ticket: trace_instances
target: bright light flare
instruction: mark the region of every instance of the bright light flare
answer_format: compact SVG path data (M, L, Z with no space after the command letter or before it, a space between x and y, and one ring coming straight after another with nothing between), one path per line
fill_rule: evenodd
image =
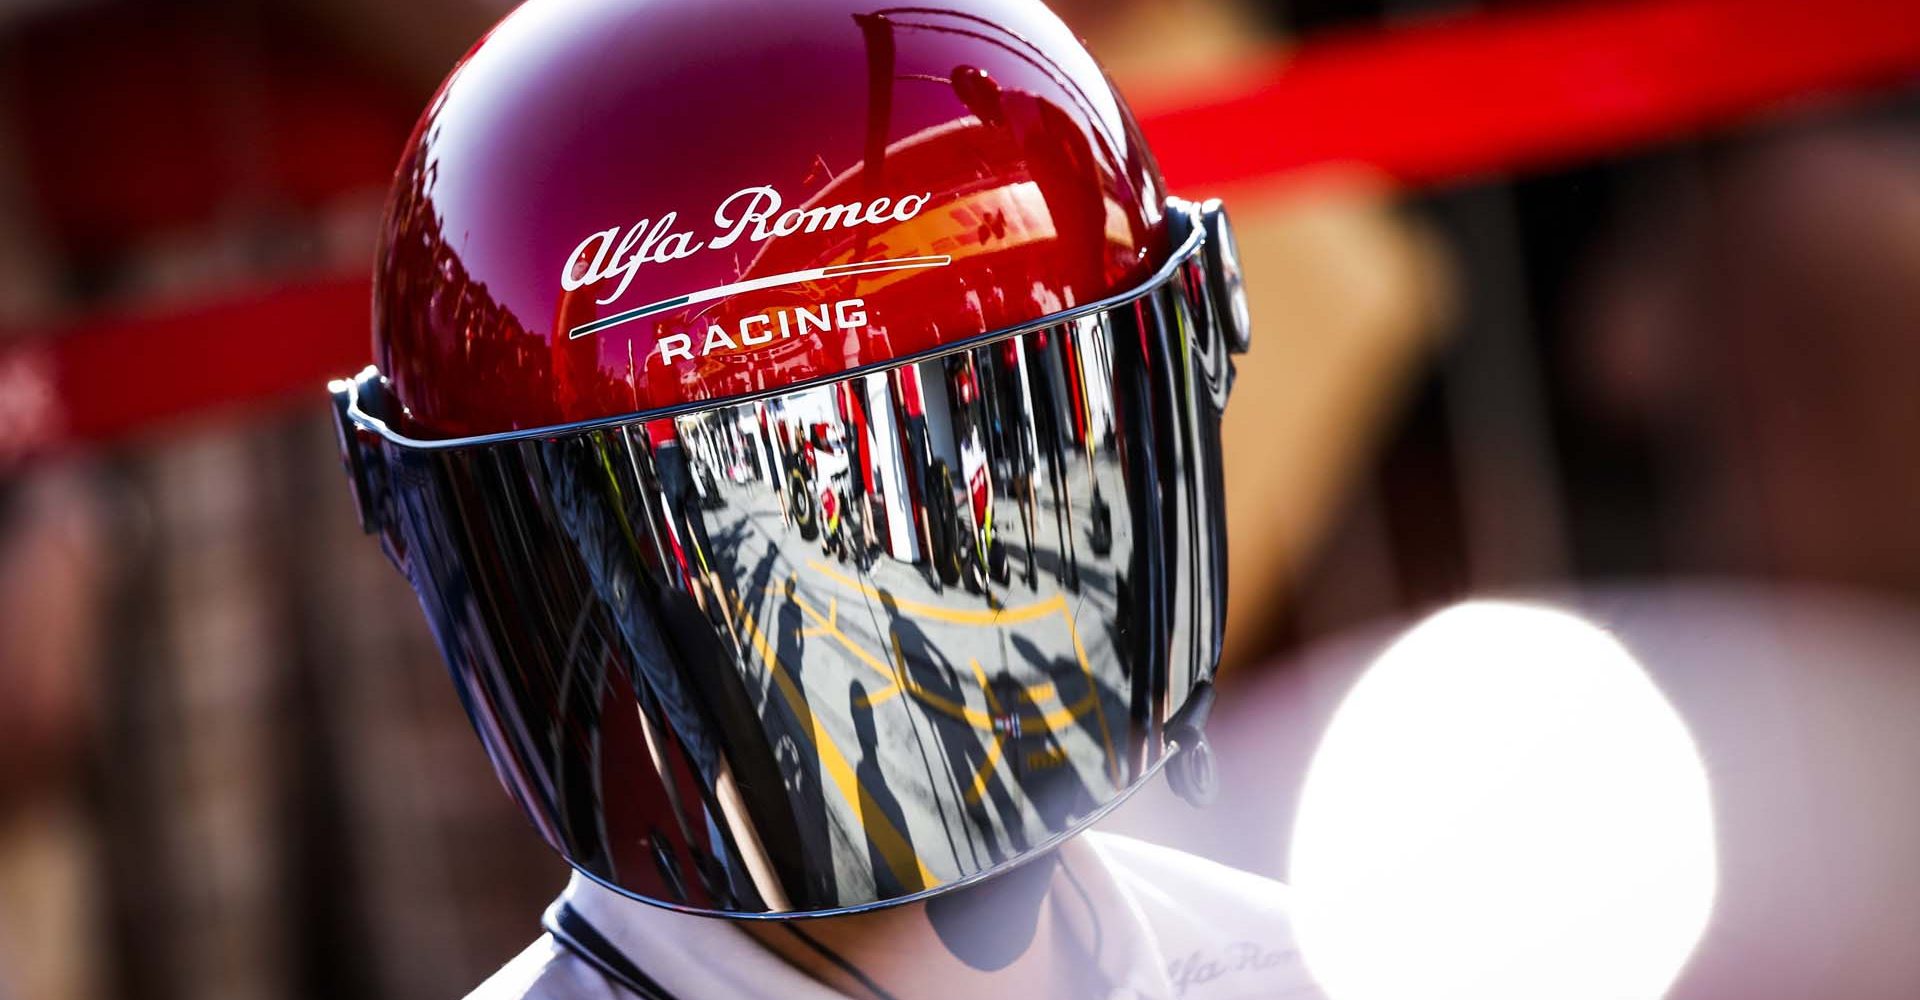
M1717 884L1714 826L1706 770L1684 723L1629 652L1608 633L1570 614L1537 606L1479 601L1442 612L1407 633L1377 661L1347 697L1317 752L1302 795L1290 861L1300 942L1309 967L1334 1000L1649 1000L1665 995L1705 931Z

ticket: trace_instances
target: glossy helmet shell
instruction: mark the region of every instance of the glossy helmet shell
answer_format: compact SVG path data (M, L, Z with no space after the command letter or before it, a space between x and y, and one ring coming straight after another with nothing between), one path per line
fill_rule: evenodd
M504 20L457 65L418 124L398 170L376 271L374 352L409 434L452 438L557 426L702 404L838 376L1034 320L1126 290L1147 278L1170 254L1162 181L1125 102L1069 29L1036 0L933 0L906 7L853 0L531 0Z

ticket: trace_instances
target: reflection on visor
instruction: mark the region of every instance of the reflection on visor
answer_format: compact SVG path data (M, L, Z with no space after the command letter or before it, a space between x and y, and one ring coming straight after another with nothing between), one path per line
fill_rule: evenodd
M419 593L465 703L501 777L549 841L581 870L627 893L681 908L738 915L837 911L900 899L985 872L1085 825L1161 762L1164 725L1216 663L1225 596L1218 448L1224 353L1200 265L1190 258L1144 295L1084 318L822 386L674 417L468 447L422 449L372 437L381 531Z

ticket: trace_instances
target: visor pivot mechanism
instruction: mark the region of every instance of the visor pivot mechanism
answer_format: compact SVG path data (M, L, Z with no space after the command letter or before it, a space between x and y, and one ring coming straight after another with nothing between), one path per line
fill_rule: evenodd
M1166 724L1165 733L1174 755L1167 763L1168 782L1173 791L1195 808L1204 808L1211 804L1218 792L1218 773L1214 753L1204 733L1204 727L1214 699L1214 691L1211 682L1202 682L1195 685L1186 704Z
M1250 349L1252 333L1251 312L1242 263L1232 224L1221 201L1213 198L1199 206L1200 223L1206 232L1207 275L1220 327L1226 336L1229 352L1234 355L1245 354Z
M380 502L383 498L379 483L374 480L376 468L360 429L351 415L359 385L370 377L370 369L360 376L359 380L335 380L329 383L328 390L332 398L336 440L342 463L347 473L362 530L369 535L381 534L384 525L380 512Z
M1252 328L1245 279L1233 227L1223 203L1217 199L1196 203L1169 197L1167 207L1171 234L1176 241L1183 241L1198 230L1202 243L1196 276L1202 284L1206 316L1195 326L1191 348L1210 390L1215 407L1224 411L1236 376L1234 357L1246 353L1250 347Z

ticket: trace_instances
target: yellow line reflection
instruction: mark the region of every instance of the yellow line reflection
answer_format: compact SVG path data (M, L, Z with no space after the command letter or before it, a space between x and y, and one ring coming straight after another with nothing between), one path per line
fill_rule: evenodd
M838 634L837 619L837 598L831 598L825 622L822 626L814 628L804 629L799 633L802 638L816 637L825 634Z
M977 805L984 795L988 784L1004 752L1005 734L994 730L992 743L982 764L976 771L964 799L967 805ZM1000 712L1000 706L977 659L969 658L969 666L991 709L996 713Z
M807 565L836 583L915 616L954 624L977 625L1012 625L1041 619L1065 607L1064 599L1058 595L1045 601L1016 608L986 609L957 609L924 603L886 593L844 575L815 559Z
M1025 607L990 610L969 610L945 608L883 594L878 590L850 578L817 561L809 561L809 568L844 586L880 601L889 601L902 612L955 624L976 625L1011 625L1037 620L1057 612L1062 616L1070 634L1081 670L1089 684L1089 693L1078 701L1038 716L1038 722L1051 732L1069 725L1090 711L1096 714L1110 778L1114 778L1114 751L1110 732L1094 677L1074 618L1062 594ZM835 628L830 634L863 662L889 678L891 683L903 683L909 692L925 705L987 732L992 730L992 720L987 714L926 690L905 674L905 659L901 655L899 676L878 666L878 662ZM1049 682L1027 687L1028 700L1036 704L1059 699L1057 687ZM823 622L821 615L796 594L792 597L807 616ZM872 695L873 703L894 697L898 692L889 690ZM899 657L897 633L894 640Z
M843 798L854 810L862 827L880 852L897 881L908 891L937 886L942 881L934 876L858 777L852 766L796 686L739 595L734 594L734 603L754 647L767 665L776 685L795 717L806 722L817 757Z
M1061 612L1065 617L1079 663L1093 693L1089 696L1094 699L1094 708L1106 758L1109 780L1116 785L1121 783L1117 771L1117 762L1109 728L1104 709L1097 696L1098 688L1072 613L1062 601Z

